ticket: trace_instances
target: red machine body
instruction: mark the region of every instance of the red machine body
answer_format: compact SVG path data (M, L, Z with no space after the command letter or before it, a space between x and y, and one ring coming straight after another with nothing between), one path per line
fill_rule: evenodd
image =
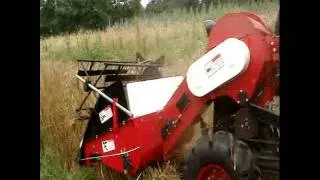
M245 92L249 102L254 103L260 106L264 106L269 101L271 101L274 96L279 83L275 75L277 70L279 45L278 39L261 19L257 16L251 13L243 12L245 13L231 13L221 18L210 32L208 46L208 50L212 49L227 38L233 37L242 41L249 47L250 53L250 63L246 71L239 76L202 97L197 97L192 94L189 89L185 78L174 93L169 101L161 111L129 119L125 125L114 125L113 129L94 139L83 143L83 158L81 162L82 165L93 166L97 163L102 163L116 171L123 172L127 170L129 174L133 175L141 168L155 161L167 161L172 155L172 151L186 128L199 120L198 118L209 103L222 96L229 96L236 102L240 100L239 91ZM103 153L103 141L113 141L110 145L114 150ZM114 107L113 114L117 114ZM232 53L232 48L229 52Z

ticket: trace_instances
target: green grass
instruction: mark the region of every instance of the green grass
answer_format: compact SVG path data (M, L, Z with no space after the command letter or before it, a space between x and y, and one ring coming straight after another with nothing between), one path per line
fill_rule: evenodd
M63 167L61 161L64 161L63 160L56 151L54 151L51 147L53 146L52 141L53 140L49 138L49 136L44 134L44 130L42 130L41 133L41 143L40 160L41 158L40 167L40 179L43 180L93 180L96 178L93 176L93 172L92 169L82 168L83 169L78 168L71 170L67 169Z

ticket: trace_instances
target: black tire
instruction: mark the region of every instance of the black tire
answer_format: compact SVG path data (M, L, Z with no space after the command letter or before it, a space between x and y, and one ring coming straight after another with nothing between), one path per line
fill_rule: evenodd
M200 172L206 165L211 164L217 165L223 169L229 176L233 180L255 180L259 179L258 172L253 166L254 162L254 156L247 144L235 138L232 134L225 131L219 131L211 135L213 140L210 140L209 136L202 136L198 141L196 145L192 150L187 156L185 160L182 175L182 180L197 180ZM235 164L235 170L234 167L234 162ZM251 175L256 174L253 176Z

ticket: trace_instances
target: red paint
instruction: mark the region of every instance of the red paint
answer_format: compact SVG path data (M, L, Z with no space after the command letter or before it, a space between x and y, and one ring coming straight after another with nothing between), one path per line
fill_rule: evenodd
M229 174L227 173L225 169L220 166L213 164L208 164L202 167L201 167L200 171L197 177L197 180L209 180L207 179L214 180L231 180L231 178Z
M231 13L224 16L219 19L214 27L211 31L209 35L208 46L208 50L213 48L219 44L227 38L231 38L231 37L239 39L249 35L256 34L263 35L261 36L268 35L273 35L272 31L267 27L265 22L259 17L252 13L248 12L241 12L239 13Z
M240 90L246 91L250 103L256 98L258 105L262 106L273 98L275 90L280 82L274 77L278 62L278 50L273 53L273 48L279 49L279 43L278 39L258 16L247 12L228 14L220 19L210 33L208 45L208 50L212 49L224 40L231 37L237 38L246 43L250 51L250 62L247 70L237 77L205 96L200 98L193 95L189 90L185 78L182 82L162 111L149 114L134 118L130 118L125 125L121 125L112 131L84 144L84 149L85 157L89 157L93 154L108 155L118 153L140 147L137 150L129 153L129 158L133 166L129 171L129 174L134 174L139 169L154 161L162 161L167 160L171 157L171 153L186 128L198 121L197 117L205 108L210 102L221 96L228 96L237 101ZM102 163L117 171L122 172L125 170L121 156L102 158ZM160 132L168 120L176 121L176 125L166 139L163 139ZM116 150L104 153L103 154L101 142L105 140L114 140ZM181 113L176 105L184 94L189 99L189 103ZM88 166L94 165L90 160L86 160L84 164ZM264 92L259 98L256 97L263 88ZM117 116L116 110L113 115ZM113 121L118 120L115 116ZM233 53L231 48L230 53Z
M114 98L112 104L113 119L113 130L117 130L118 126L118 112L117 114L118 109L117 108L116 103L118 103L118 99L116 98Z

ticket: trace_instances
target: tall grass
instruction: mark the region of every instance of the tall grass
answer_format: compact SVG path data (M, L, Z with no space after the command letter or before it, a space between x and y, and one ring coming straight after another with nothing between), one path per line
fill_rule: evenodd
M100 171L89 171L79 168L75 159L78 152L80 139L83 133L86 122L80 122L74 123L75 119L75 110L81 101L85 94L79 89L79 85L74 76L77 70L77 66L73 60L77 58L88 58L117 59L119 60L135 58L135 53L140 52L148 58L155 58L161 55L165 55L167 68L164 69L164 73L168 75L176 73L183 74L193 59L200 56L206 47L207 39L204 27L202 21L206 19L217 19L228 12L251 11L255 12L263 17L271 27L273 27L279 7L277 2L268 2L258 5L256 4L239 6L234 4L228 4L218 9L210 9L209 13L188 14L177 10L170 13L161 14L157 16L143 17L136 18L133 22L122 25L116 25L103 31L87 31L64 36L51 37L40 41L41 47L41 66L40 91L41 95L40 118L41 131L46 133L41 138L42 143L41 154L41 179L90 179L89 174L94 174L97 179L102 178ZM143 173L147 179L152 179L155 177L161 177L158 179L178 179L178 175L174 165L164 165L159 168L149 168ZM113 179L119 179L119 174L112 174ZM109 171L103 176L111 177Z
M103 31L91 31L81 32L65 36L57 36L41 40L41 58L48 60L73 60L77 58L99 58L122 59L128 59L133 57L137 51L141 52L149 57L159 56L164 53L169 61L184 58L200 55L206 43L206 36L202 22L207 19L218 19L227 12L252 11L260 14L273 28L278 8L278 2L267 2L258 6L257 4L239 6L235 4L227 4L218 9L210 9L209 13L202 12L197 14L182 12L176 10L171 13L166 13L155 16L149 16L136 18L133 22L122 25L116 25Z
M70 171L69 169L65 168L61 165L61 160L64 158L61 158L59 154L55 153L57 152L51 148L53 142L49 135L45 134L46 130L42 130L41 133L41 151L40 155L41 163L41 170L40 179L57 180L57 179L70 180L93 180L96 178L93 176L93 172L92 169L84 168L80 170L81 169L74 169Z

